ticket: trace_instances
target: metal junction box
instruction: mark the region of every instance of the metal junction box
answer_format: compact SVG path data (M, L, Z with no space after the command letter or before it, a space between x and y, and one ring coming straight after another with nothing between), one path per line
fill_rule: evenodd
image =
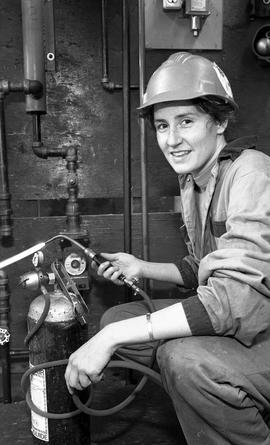
M180 10L171 9L167 10L163 8L163 0L145 0L145 45L147 49L200 50L222 50L223 24L223 0L209 0L209 10L210 14L206 17L202 19L202 25L197 37L192 33L191 26L191 17L185 14L185 2Z

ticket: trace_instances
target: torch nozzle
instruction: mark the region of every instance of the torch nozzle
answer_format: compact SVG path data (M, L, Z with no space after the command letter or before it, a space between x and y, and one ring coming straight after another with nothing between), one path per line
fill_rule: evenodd
M38 244L17 254L0 262L0 269L2 269L10 265L19 261L24 258L25 258L40 250L45 247L45 242L42 242Z

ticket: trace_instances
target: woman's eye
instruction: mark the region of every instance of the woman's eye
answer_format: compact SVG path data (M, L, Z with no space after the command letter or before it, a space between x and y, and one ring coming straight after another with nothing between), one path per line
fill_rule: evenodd
M156 129L156 131L162 131L166 130L167 126L167 124L163 123L159 123L155 125Z
M186 127L191 125L193 121L191 119L187 118L185 119L184 119L180 122L180 126L182 127Z

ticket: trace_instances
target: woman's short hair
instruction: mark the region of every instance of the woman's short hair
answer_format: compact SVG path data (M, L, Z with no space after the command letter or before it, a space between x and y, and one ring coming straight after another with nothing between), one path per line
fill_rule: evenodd
M201 111L207 114L217 123L221 124L226 121L233 121L235 118L235 110L231 104L216 96L208 96L204 96L189 100L195 106ZM153 106L147 109L141 110L139 116L146 119L150 124L153 129L154 127L154 116L153 114L154 110ZM172 103L171 101L167 103Z

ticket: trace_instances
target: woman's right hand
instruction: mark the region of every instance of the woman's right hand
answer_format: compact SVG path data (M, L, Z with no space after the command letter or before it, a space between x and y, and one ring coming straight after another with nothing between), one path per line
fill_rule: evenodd
M130 254L122 252L115 253L101 253L101 256L105 258L105 260L98 268L94 262L92 262L92 266L96 271L98 275L110 280L114 282L114 283L122 286L123 282L117 278L122 274L129 280L135 279L139 279L143 277L142 271L142 267L143 261Z

